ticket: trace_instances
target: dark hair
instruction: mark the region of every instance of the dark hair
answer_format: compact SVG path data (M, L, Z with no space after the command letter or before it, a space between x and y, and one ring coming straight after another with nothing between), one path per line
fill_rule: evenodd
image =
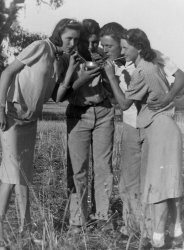
M106 36L106 35L110 36L115 40L120 43L122 36L126 31L126 30L123 26L118 23L114 22L111 22L106 24L101 28L100 33L100 37Z
M140 56L146 61L150 62L154 60L156 56L156 54L152 48L151 47L150 42L146 34L141 29L135 28L137 29L130 29L121 37L124 39L131 45L137 49L140 50Z
M99 35L100 30L100 26L99 26L98 22L94 21L96 20L90 19L84 19L82 22L82 27L81 36L89 37L89 36L94 34Z
M91 55L91 54L88 49L88 39L89 39L91 35L95 35L99 36L100 28L99 23L92 19L83 19L82 24L82 28L81 32L80 37L78 48L78 50L81 56L85 58L85 60L89 61L92 60Z
M62 43L61 36L66 28L77 30L81 31L81 23L77 21L74 19L65 18L61 20L60 20L55 27L50 38L49 39L57 46L62 46Z

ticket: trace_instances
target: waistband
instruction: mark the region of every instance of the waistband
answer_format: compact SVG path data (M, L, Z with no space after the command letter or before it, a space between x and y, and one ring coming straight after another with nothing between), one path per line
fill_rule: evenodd
M86 109L92 107L96 107L100 106L107 107L112 107L112 105L108 98L106 98L101 101L102 102L96 103L92 103L85 105L86 104L82 105L78 105L71 103L68 104L71 106L73 106Z

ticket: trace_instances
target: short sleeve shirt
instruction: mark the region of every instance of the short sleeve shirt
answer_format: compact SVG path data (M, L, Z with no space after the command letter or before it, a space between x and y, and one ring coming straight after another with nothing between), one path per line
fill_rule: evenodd
M170 84L174 82L174 78L173 76L176 72L178 69L178 68L171 59L159 51L155 50L154 50L156 54L155 63L157 63L162 70L166 77L169 83ZM133 63L131 62L129 62L125 64L127 65L121 67L121 72L119 73L120 81L120 87L124 93L127 89L127 85L129 85L129 78L125 76L128 75L131 77L135 69L135 67ZM137 109L133 103L130 108L128 110L124 111L123 112L123 121L128 124L134 127L136 127L137 111ZM127 81L128 78L128 83Z
M36 120L42 111L43 103L47 101L50 97L55 86L57 80L58 72L59 67L57 67L57 63L55 59L55 47L49 39L45 39L34 42L27 47L17 56L17 60L18 60L24 64L23 69L18 73L16 75L9 89L8 94L7 101L16 105L17 105L18 109L16 110L8 110L11 114L21 120Z
M164 96L169 90L169 84L165 76L159 66L150 62L147 62L141 59L137 67L133 73L130 84L126 92L126 98L136 101L136 105L138 110L137 121L137 128L143 128L149 125L157 115L165 113L172 116L174 112L173 105L171 104L157 111L152 111L148 109L147 102L160 96Z

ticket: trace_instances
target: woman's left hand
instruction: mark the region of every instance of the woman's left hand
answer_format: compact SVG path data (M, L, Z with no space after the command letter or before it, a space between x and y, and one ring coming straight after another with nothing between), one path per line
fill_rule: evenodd
M110 78L114 76L115 76L115 70L114 63L112 61L108 60L107 60L104 65L104 70L108 78Z
M71 70L73 73L79 64L80 59L79 58L77 52L73 53L75 54L70 55L70 58L68 70Z

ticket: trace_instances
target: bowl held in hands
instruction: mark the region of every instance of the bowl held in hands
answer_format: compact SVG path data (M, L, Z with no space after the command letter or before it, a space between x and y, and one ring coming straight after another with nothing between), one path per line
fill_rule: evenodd
M86 61L85 64L85 68L86 70L90 70L94 69L98 67L98 64L96 62L90 61Z

